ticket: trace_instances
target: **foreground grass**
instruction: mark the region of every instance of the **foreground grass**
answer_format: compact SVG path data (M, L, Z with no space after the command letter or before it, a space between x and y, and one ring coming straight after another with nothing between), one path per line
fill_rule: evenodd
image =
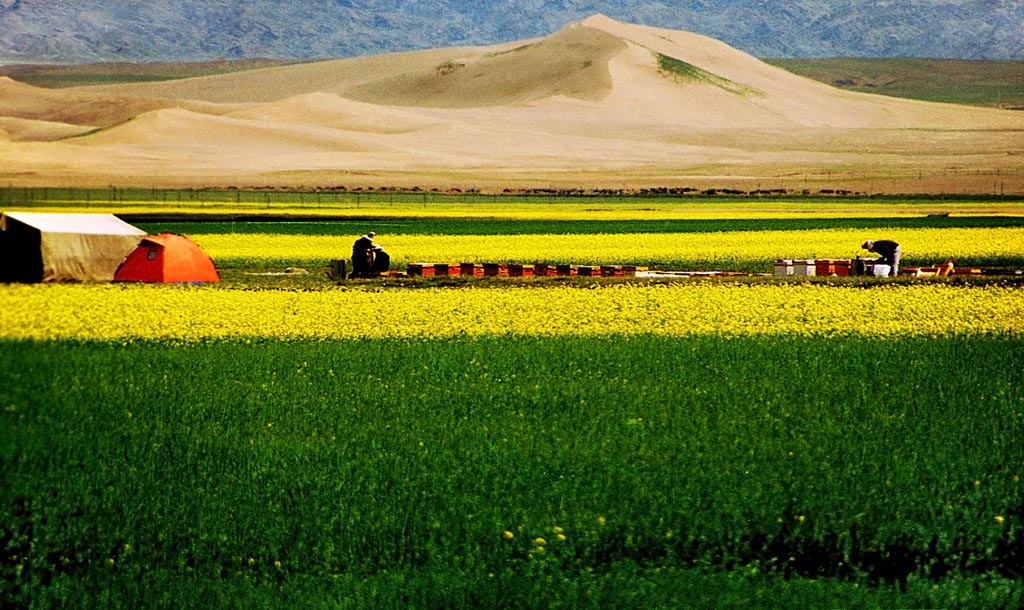
M529 337L336 341L220 341L186 344L5 341L0 348L0 477L3 597L28 607L704 607L1016 607L1021 604L1022 432L1024 343L1018 338L807 339L783 337Z

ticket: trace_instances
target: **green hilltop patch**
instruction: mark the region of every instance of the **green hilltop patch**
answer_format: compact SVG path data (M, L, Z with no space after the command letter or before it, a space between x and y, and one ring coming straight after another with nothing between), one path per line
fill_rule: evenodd
M662 75L672 78L678 81L706 83L738 95L761 95L760 91L721 77L681 60L652 51L658 61L659 70Z
M929 101L988 106L1024 111L1024 61L986 61L951 59L902 58L803 58L799 59L764 59L768 63L805 77L848 90Z

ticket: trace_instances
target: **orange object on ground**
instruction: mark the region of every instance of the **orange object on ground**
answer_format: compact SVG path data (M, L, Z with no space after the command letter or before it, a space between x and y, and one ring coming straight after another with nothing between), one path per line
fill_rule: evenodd
M183 236L171 232L143 238L135 249L124 260L115 272L113 282L151 282L155 283L194 282L219 282L219 275L211 259L194 242Z

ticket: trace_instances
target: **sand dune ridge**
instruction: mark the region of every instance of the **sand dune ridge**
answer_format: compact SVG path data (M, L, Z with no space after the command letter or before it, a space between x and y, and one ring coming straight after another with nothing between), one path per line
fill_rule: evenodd
M1024 174L1016 163L1024 152L1024 113L896 99L844 91L785 72L721 42L697 34L622 23L598 14L545 37L482 47L461 47L284 66L172 81L47 90L0 78L0 182L15 184L134 184L148 186L260 186L375 185L481 189L673 185L734 186L792 182L801 175L805 186L838 186L836 174L873 190L961 190L1024 189ZM958 168L974 168L974 179L962 179Z

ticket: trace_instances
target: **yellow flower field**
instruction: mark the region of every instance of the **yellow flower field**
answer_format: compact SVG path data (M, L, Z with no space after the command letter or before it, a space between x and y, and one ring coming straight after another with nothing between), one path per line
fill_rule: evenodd
M314 291L246 291L210 287L145 285L16 285L0 288L0 337L11 339L50 339L129 340L136 338L196 340L208 338L270 337L287 339L409 337L443 338L464 335L535 335L539 336L652 334L669 336L789 334L819 336L848 335L877 336L1024 335L1024 301L1020 289L997 287L959 287L942 284L895 285L860 288L807 284L679 283L670 285L594 285L590 288L572 287L423 288L412 290L333 289Z
M1024 228L935 228L902 229L885 232L854 229L701 233L657 233L578 235L398 235L378 234L377 240L391 255L393 264L400 267L412 262L569 262L583 264L632 264L662 267L674 261L695 261L725 270L735 267L758 265L770 272L771 261L781 258L849 258L869 255L859 247L865 239L894 239L901 244L904 258L929 263L963 260L983 260L998 257L1024 258ZM268 261L320 262L349 257L354 236L328 236L211 234L194 236L195 241L220 265L239 266Z

